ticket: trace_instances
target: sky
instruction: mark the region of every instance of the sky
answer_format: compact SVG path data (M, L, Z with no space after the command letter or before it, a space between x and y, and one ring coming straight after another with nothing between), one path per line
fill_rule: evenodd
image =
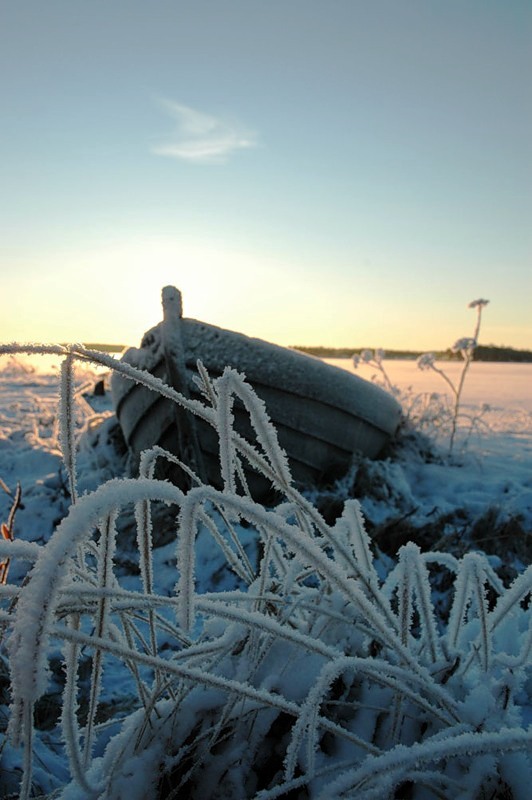
M423 349L443 349L474 330L475 313L466 307L479 296L491 300L484 313L480 342L532 349L532 3L523 0L295 0L0 0L0 254L1 290L0 341L139 343L142 333L161 319L160 292L169 283L182 289L185 315L282 344Z

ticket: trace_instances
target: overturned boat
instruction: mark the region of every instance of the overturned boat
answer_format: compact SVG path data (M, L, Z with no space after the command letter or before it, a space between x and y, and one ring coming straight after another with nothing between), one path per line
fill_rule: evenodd
M374 384L312 356L182 316L181 294L173 287L164 287L163 292L163 321L146 333L139 348L129 348L121 359L131 365L148 371L185 395L197 399L203 399L197 384L197 360L202 362L211 378L219 377L228 365L244 375L264 404L277 432L280 445L286 451L294 481L305 486L319 484L347 468L355 453L374 458L397 429L401 414L400 406L392 396ZM137 461L142 451L157 444L185 460L183 441L190 441L190 433L201 453L204 481L220 486L220 469L218 455L218 435L208 423L177 407L172 401L114 371L111 388L117 416L133 460ZM254 434L244 407L235 402L234 412L235 430L252 442ZM265 488L250 469L251 482L255 487L254 494L264 494Z

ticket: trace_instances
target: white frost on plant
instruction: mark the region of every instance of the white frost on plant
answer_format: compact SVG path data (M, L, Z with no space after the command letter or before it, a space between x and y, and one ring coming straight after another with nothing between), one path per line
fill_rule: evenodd
M418 357L417 361L417 365L419 369L424 370L433 369L435 362L435 354L431 352L422 354Z
M521 717L532 638L526 601L532 589L532 569L524 572L506 589L480 552L458 559L444 553L424 553L414 544L404 546L395 570L378 569L359 503L350 499L333 525L291 485L289 470L265 410L241 376L230 371L205 394L212 406L188 403L203 419L217 425L225 482L224 492L198 485L184 494L168 482L153 480L154 457L168 457L161 449L142 459L142 478L107 481L92 493L82 494L46 544L5 548L14 557L37 559L13 606L1 619L12 627L9 654L14 696L12 734L21 733L27 745L22 799L31 795L32 706L47 689L49 667L61 645L68 670L61 721L72 778L60 797L73 799L94 794L112 800L125 796L141 763L142 774L135 783L134 797L162 791L159 781L168 781L165 791L200 797L279 797L297 785L311 797L332 796L386 797L404 780L435 796L476 796L500 776L517 799L527 783L527 752L531 742ZM141 576L128 575L114 557L116 526L104 522L126 503L136 509ZM235 479L238 459L247 451L258 469L284 493L283 503L268 509L242 494ZM119 732L111 741L98 725L99 690L110 673L115 683L133 688L135 706L113 722ZM159 524L151 513L152 501L174 504L176 537L166 554L164 581L153 566L158 555L150 542ZM231 396L240 399L258 435L260 450L244 451L232 432ZM441 619L433 578L438 569L446 570L455 595L448 624ZM232 576L233 583L207 586L200 567L213 549L220 555L220 570ZM75 705L92 697L87 731L77 718ZM97 664L85 688L78 670L87 655ZM275 779L260 773L265 759L276 761ZM413 508L416 496L405 479L404 497ZM421 465L411 464L418 485L422 483ZM253 542L257 558L248 557L245 542ZM443 465L434 464L438 481L444 480ZM225 393L225 409L215 410L217 399ZM386 468L397 487L397 476L391 465Z
M476 339L468 337L464 337L459 339L455 342L451 348L451 351L454 353L462 352L463 353L470 353L476 348L477 344Z
M374 355L374 352L370 349L364 349L358 354L354 354L352 358L354 369L358 368L358 366L362 364L369 365L377 360ZM384 351L378 351L382 353Z

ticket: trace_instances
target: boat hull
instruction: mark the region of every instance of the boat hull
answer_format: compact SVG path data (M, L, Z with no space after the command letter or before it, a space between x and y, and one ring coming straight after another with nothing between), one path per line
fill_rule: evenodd
M356 452L371 458L377 456L397 428L401 414L400 406L393 397L378 387L344 370L328 365L314 357L187 318L179 320L187 388L190 397L201 399L194 377L197 373L196 362L200 360L212 378L217 378L227 365L244 374L258 396L264 401L269 416L277 430L280 445L286 451L294 480L303 485L323 483L327 477L345 470ZM174 403L114 372L111 385L117 416L132 456L136 461L143 450L158 444L180 456ZM163 346L163 322L146 334L140 348L130 348L123 356L123 360L169 382L167 355ZM197 418L195 425L209 483L220 486L217 432L207 423ZM247 413L237 401L234 411L236 431L252 442L254 437ZM256 495L266 490L266 485L258 486L256 477L251 476Z

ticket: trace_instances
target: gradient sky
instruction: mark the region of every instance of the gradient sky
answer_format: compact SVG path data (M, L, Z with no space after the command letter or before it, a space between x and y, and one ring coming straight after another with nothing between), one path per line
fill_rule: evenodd
M0 341L101 341L137 344L143 332L161 319L160 289L169 282L183 289L185 314L283 344L443 348L472 333L476 316L466 305L477 297L489 298L480 341L532 349L532 5L529 0L193 0L0 0L0 244L1 292Z

